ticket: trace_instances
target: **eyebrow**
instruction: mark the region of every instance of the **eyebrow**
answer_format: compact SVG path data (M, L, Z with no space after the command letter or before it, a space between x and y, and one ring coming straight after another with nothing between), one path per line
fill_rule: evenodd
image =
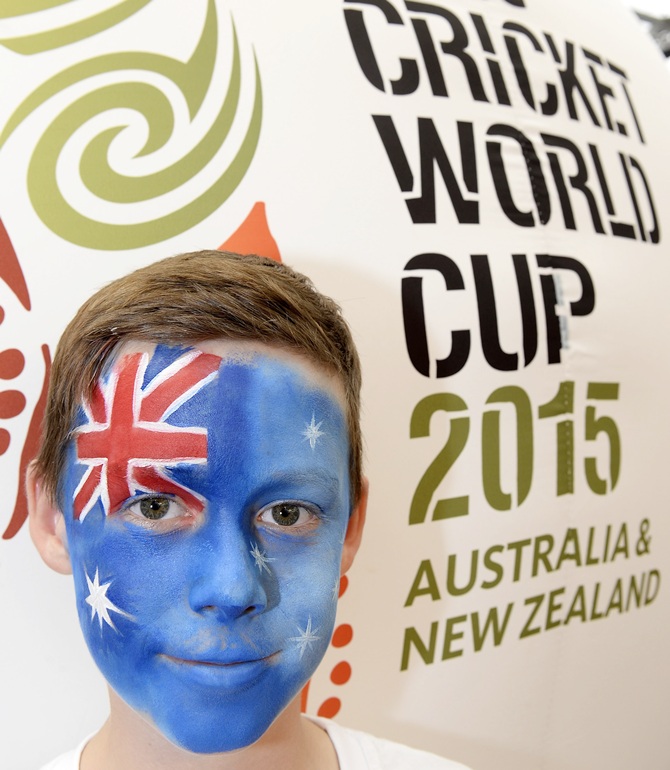
M310 484L316 484L324 488L330 494L334 496L339 493L342 480L339 476L320 469L306 470L303 469L294 471L282 471L272 474L268 483L262 486L261 491L266 488L281 484L288 486L298 486Z

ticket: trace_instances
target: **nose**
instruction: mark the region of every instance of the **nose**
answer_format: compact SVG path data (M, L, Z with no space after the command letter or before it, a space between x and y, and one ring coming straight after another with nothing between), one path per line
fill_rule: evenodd
M215 616L220 622L231 622L241 617L258 615L267 608L270 587L273 577L270 559L260 545L242 532L234 536L220 537L214 542L202 543L194 562L194 569L189 596L190 607L196 613Z

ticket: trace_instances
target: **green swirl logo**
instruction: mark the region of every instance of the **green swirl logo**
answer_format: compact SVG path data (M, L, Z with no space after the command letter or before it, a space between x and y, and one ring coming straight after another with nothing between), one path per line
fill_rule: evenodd
M117 24L135 13L151 0L124 0L117 5L79 21L45 32L4 39L0 39L2 45L18 53L29 55L68 45L95 34ZM0 10L0 19L18 17L68 4L72 0L3 0Z
M247 124L231 132L240 105L242 68L237 32L232 23L232 62L226 92L216 113L203 135L167 166L143 175L123 174L113 168L109 161L115 140L124 130L145 131L142 147L134 155L139 167L161 149L165 155L184 144L180 137L189 134L183 126L175 133L175 108L159 83L176 86L185 101L191 127L201 123L205 99L211 102L219 35L215 1L208 0L207 16L197 46L187 62L148 52L123 52L107 54L74 64L45 81L18 106L0 134L0 149L23 122L45 102L72 92L74 96L41 134L28 164L27 185L31 203L43 223L63 239L81 246L101 250L121 250L138 248L162 241L190 229L218 209L237 188L249 168L258 144L262 119L262 91L258 65L254 54L254 91ZM52 31L24 37L0 40L1 44L23 54L49 50L89 36L135 13L150 0L126 0L108 11ZM74 174L86 189L86 197L122 206L113 223L82 212L61 189L57 180ZM154 218L138 222L134 204L152 204L158 211L167 207L159 198L189 183L188 203ZM63 4L69 0L12 0L3 4L0 18ZM235 146L224 150L231 159L221 171L211 173L227 140ZM207 171L207 189L194 195L191 191L201 171ZM80 148L77 144L88 121L97 133ZM74 169L71 158L78 155L78 169ZM138 73L146 73L147 81L139 80ZM138 116L144 119L138 130Z

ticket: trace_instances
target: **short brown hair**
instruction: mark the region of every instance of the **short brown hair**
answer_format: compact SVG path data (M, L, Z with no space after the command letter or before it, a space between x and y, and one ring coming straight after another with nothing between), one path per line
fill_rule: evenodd
M170 257L140 269L110 283L87 300L62 334L54 359L43 428L42 446L34 464L48 494L57 502L59 483L78 406L89 399L103 368L121 344L129 339L158 343L196 343L215 338L257 341L295 350L339 376L343 385L350 445L349 469L352 506L359 500L362 480L362 442L360 426L361 366L352 336L336 302L318 292L308 278L277 261L253 255L244 256L224 251L200 251Z

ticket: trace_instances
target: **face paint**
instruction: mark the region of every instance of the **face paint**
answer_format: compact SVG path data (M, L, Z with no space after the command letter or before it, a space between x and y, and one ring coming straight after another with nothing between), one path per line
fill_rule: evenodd
M206 461L207 457L207 437L205 428L179 428L171 426L165 419L198 392L217 372L221 359L214 355L194 351L180 357L169 366L159 372L142 388L149 358L147 354L136 353L125 358L124 365L114 369L104 382L98 382L90 403L85 408L87 421L77 432L76 445L78 462L88 466L74 494L74 516L82 520L99 497L107 514L115 512L140 486L155 485L160 474L164 486L169 482L159 469L171 465ZM186 496L190 505L201 509L203 505L184 488L171 487L170 491Z
M73 565L80 621L92 656L113 689L135 710L148 716L168 739L190 751L208 753L239 749L259 739L312 674L327 647L334 622L341 551L349 515L348 438L345 418L334 391L303 358L257 345L227 357L231 347L218 342L223 358L205 352L157 346L152 353L131 353L120 358L102 379L91 403L84 409L71 446L63 485L69 550Z

